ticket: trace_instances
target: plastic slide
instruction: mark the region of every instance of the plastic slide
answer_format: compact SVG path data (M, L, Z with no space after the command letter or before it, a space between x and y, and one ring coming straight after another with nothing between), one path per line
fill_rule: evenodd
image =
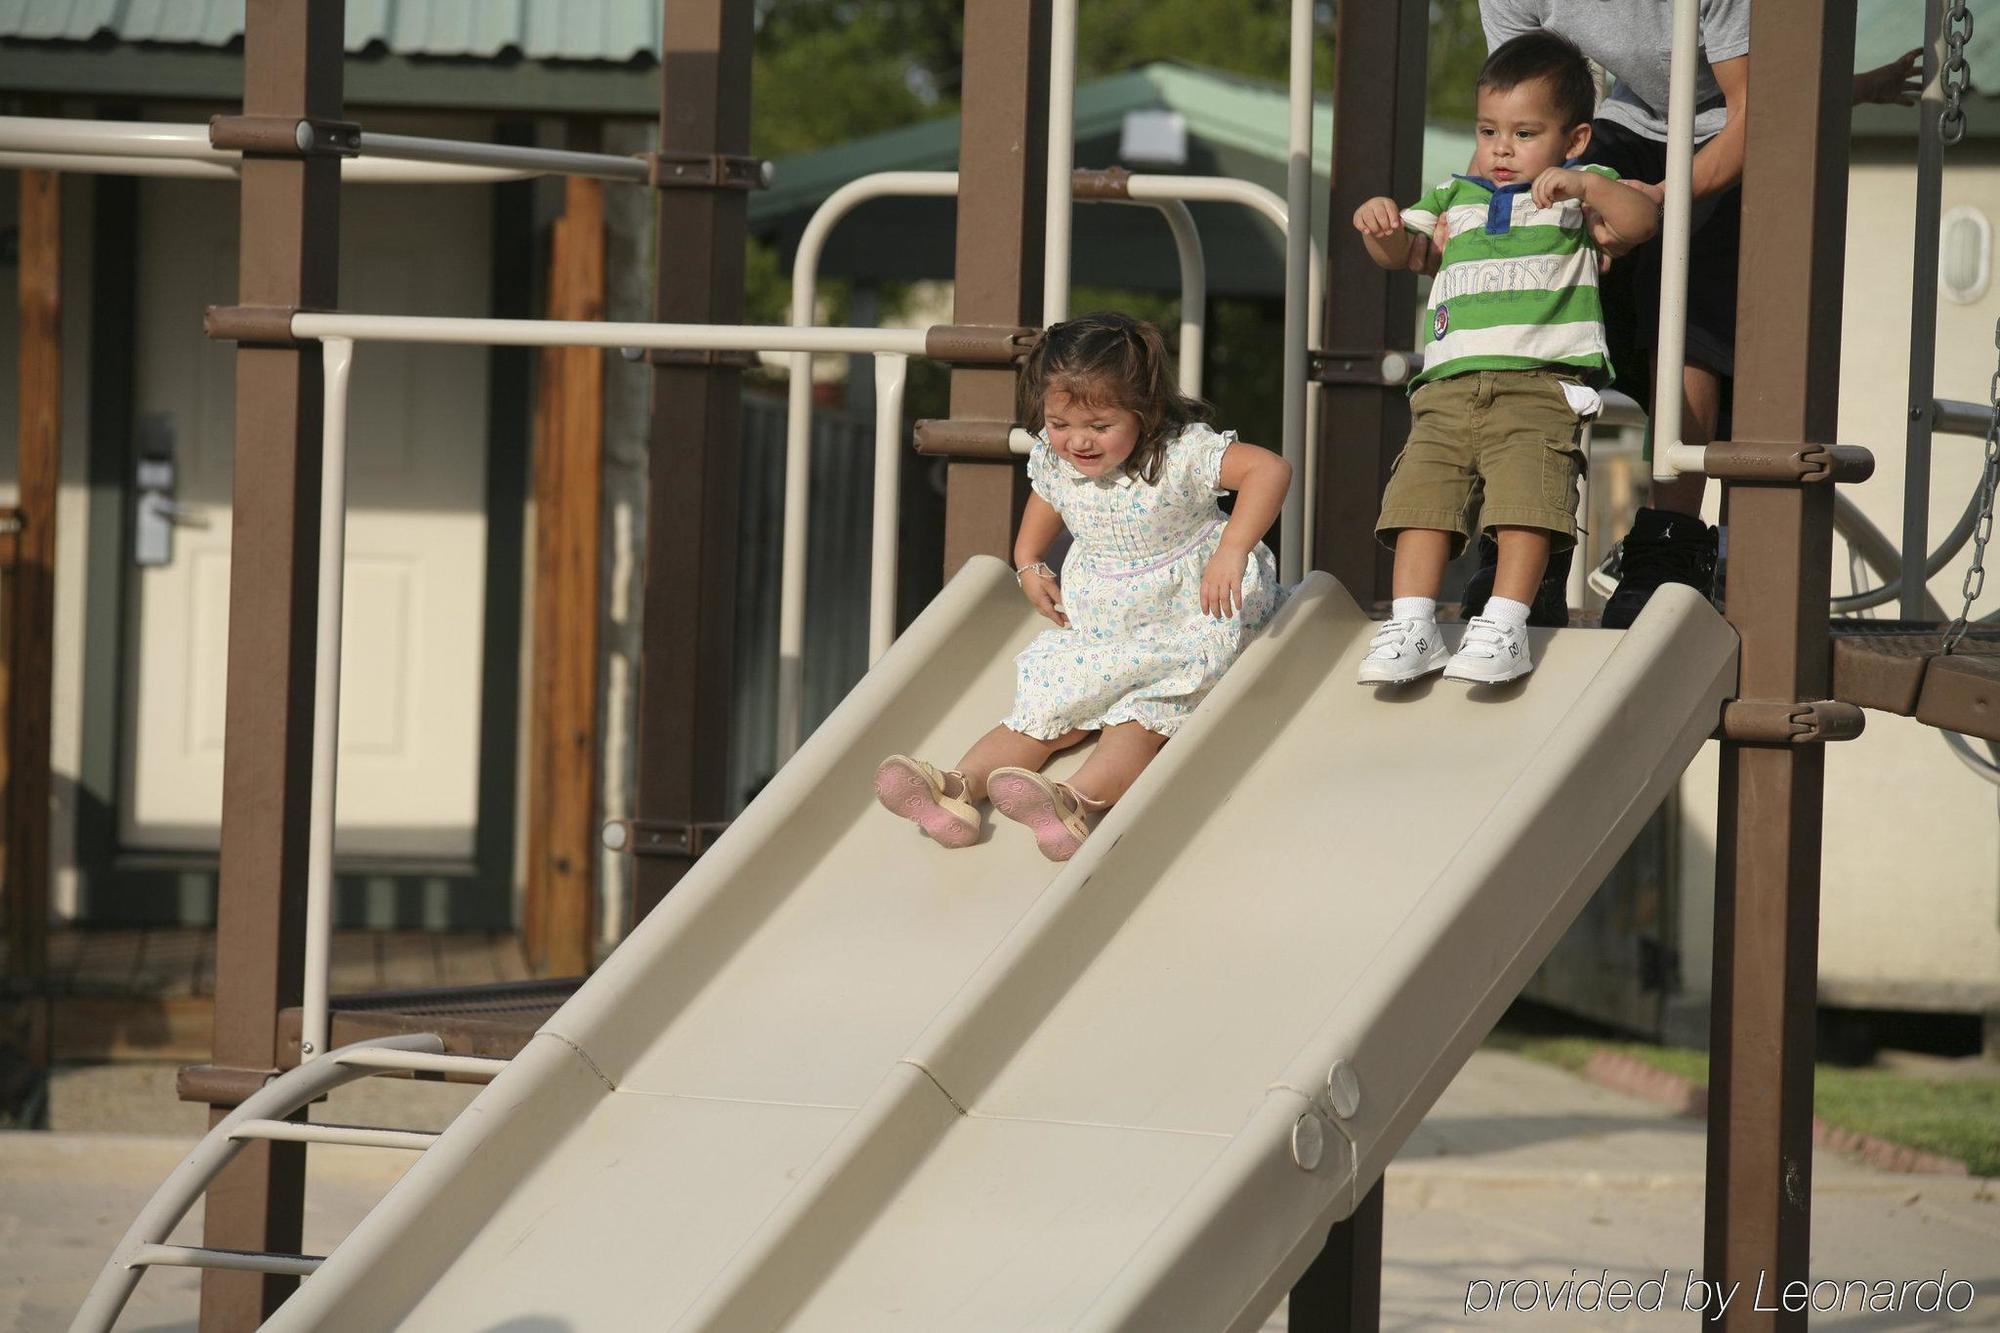
M1736 636L1691 589L1664 587L1632 630L1536 632L1540 669L1515 686L1469 688L1436 680L1385 695L1352 682L1372 626L1335 582L1313 575L1071 863L1052 866L1009 824L969 851L944 851L873 803L873 765L892 750L950 759L1009 708L1013 652L1038 629L1002 563L970 563L666 901L470 1106L267 1326L275 1328L537 1330L1254 1329L1363 1196L1710 734L1735 680Z

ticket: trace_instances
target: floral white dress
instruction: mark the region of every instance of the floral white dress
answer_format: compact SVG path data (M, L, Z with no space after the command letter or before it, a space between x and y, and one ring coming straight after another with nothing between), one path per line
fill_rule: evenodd
M1226 516L1217 505L1222 456L1237 436L1195 423L1166 445L1157 482L1149 484L1127 470L1093 479L1060 458L1044 439L1038 439L1027 462L1032 489L1058 511L1074 541L1060 576L1069 627L1044 629L1017 658L1017 697L1006 727L1044 740L1132 721L1170 737L1277 608L1282 595L1272 554L1260 541L1246 563L1240 611L1228 619L1210 618L1200 607L1202 571L1219 544Z

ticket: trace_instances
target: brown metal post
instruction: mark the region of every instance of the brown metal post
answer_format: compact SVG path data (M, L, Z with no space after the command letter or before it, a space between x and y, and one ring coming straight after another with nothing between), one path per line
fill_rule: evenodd
M1050 21L1049 0L966 0L964 21L963 78L953 321L960 325L1039 326L1043 254ZM973 554L1010 557L1014 524L1026 496L1025 474L1016 461L954 460L948 465L944 573L948 579ZM1014 421L1015 373L1010 367L954 369L950 383L950 417L955 420Z
M50 171L20 172L19 245L19 533L8 601L9 692L6 719L8 825L4 873L9 909L10 972L16 980L38 982L46 971L54 582L56 500L60 464L61 338L61 176Z
M1344 224L1365 199L1385 195L1407 203L1421 191L1429 5L1426 0L1378 0L1338 6L1330 216L1334 221L1325 269L1323 347L1343 350L1410 349L1415 341L1416 278L1379 269ZM1375 541L1374 524L1390 467L1406 436L1410 414L1401 388L1362 384L1330 384L1321 391L1317 512L1312 566L1332 573L1363 605L1389 597L1389 554Z
M1742 1285L1724 1320L1730 1329L1805 1328L1806 1313L1771 1310L1786 1283L1807 1278L1811 1190L1811 1130L1824 754L1821 745L1723 743L1721 756L1704 1267L1707 1281ZM1760 0L1753 15L1752 99L1744 193L1735 434L1746 440L1830 441L1837 422L1854 7L1836 0ZM1833 490L1824 484L1731 484L1724 493L1730 540L1728 616L1742 638L1739 695L1753 701L1819 700L1829 693L1830 653L1828 634Z
M1380 1327L1381 1265L1385 1182L1378 1180L1352 1215L1332 1228L1320 1254L1291 1290L1287 1314L1288 1333L1373 1333Z
M534 455L535 530L532 716L527 875L522 930L529 964L539 976L580 976L592 963L597 841L595 827L598 679L599 552L603 446L603 353L586 347L542 350ZM573 177L565 183L566 211L555 225L550 266L549 319L594 320L604 317L605 251L604 185L601 181Z
M723 361L660 361L655 364L649 443L647 532L635 825L639 828L632 920L640 919L678 882L702 850L702 827L718 825L728 813L727 739L732 683L741 437L740 370ZM750 129L752 5L745 0L664 0L661 153L746 155ZM747 195L739 188L663 188L658 194L654 317L661 322L735 324L743 321Z
M251 1080L277 1069L277 1012L301 1002L304 889L313 690L322 401L319 348L245 345L238 349L227 690L213 1065ZM334 159L244 155L237 302L246 306L331 308L336 301L339 165ZM251 116L339 118L343 107L343 1L249 0L244 20L244 113ZM304 1145L255 1144L242 1152L207 1192L204 1244L217 1248L296 1251L301 1241ZM295 1287L297 1279L210 1270L202 1279L201 1327L205 1330L249 1329L267 1317Z

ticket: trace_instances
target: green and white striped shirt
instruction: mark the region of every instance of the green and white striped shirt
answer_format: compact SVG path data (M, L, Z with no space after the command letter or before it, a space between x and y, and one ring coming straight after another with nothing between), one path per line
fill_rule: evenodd
M1410 392L1430 381L1481 370L1565 367L1578 371L1592 384L1602 384L1610 375L1598 283L1598 250L1587 229L1581 201L1564 199L1549 209L1536 206L1527 181L1496 188L1486 179L1454 175L1401 212L1406 230L1429 237L1441 216L1448 220L1449 238L1431 289L1421 372L1409 382ZM1616 180L1616 171L1592 164L1580 168Z

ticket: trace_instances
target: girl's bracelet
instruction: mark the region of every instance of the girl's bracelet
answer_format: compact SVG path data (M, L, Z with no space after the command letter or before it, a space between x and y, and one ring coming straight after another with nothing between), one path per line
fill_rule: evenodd
M1018 587L1024 584L1024 575L1029 572L1037 572L1052 581L1057 581L1057 577L1054 571L1046 562L1038 561L1019 567L1015 570Z

